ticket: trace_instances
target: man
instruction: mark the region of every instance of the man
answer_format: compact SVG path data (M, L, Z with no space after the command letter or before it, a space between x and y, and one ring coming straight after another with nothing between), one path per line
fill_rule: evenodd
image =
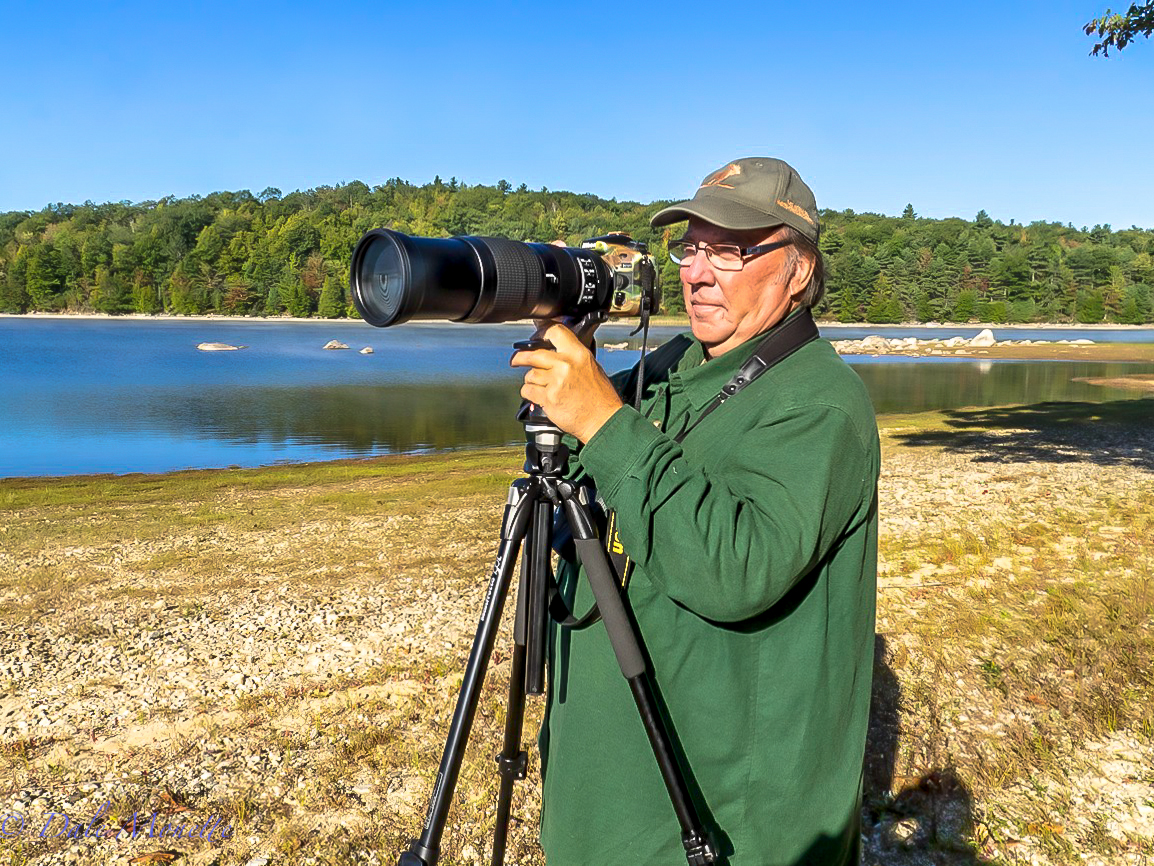
M688 219L684 237L669 246L679 269L692 332L646 381L641 412L623 404L616 386L566 327L554 324L544 333L557 350L517 353L512 364L527 367L522 394L580 442L578 467L617 516L620 538L636 566L624 594L649 652L652 672L698 806L729 864L845 866L858 860L861 777L872 674L876 577L876 491L879 457L876 423L863 384L823 340L808 342L706 415L706 408L769 333L819 301L824 287L814 195L792 168L778 159L740 159L706 177L693 199L667 208L652 218L655 228ZM686 863L677 823L634 703L601 626L557 631L553 645L547 718L541 737L544 788L541 839L549 865ZM592 595L573 562L563 562L558 575L579 613L590 605Z

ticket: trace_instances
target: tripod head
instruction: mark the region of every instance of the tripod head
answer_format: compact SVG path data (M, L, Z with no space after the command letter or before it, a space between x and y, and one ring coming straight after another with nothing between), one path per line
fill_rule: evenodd
M527 447L526 474L559 477L566 467L569 451L562 441L563 432L550 421L541 406L523 400L516 417L524 426L531 443ZM597 327L609 318L605 311L594 311L575 321L561 320L561 324L568 326L580 342L589 346ZM528 340L518 342L513 345L514 351L556 350L551 342L535 335Z

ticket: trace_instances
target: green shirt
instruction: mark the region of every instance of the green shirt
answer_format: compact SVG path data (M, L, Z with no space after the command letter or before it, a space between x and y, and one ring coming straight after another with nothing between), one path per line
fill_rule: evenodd
M617 511L621 540L637 565L626 592L698 806L731 866L857 863L861 776L871 688L875 613L878 440L873 410L862 382L825 341L815 340L775 366L708 416L678 445L674 437L700 415L758 344L759 337L705 364L702 344L693 340L673 369L647 386L640 413L628 406L617 411L580 452L576 472L591 475L606 506ZM602 623L581 630L553 629L547 717L540 736L544 793L541 838L549 866L597 864L685 864L680 830L627 683L622 677ZM557 577L579 616L593 603L587 580L564 560Z

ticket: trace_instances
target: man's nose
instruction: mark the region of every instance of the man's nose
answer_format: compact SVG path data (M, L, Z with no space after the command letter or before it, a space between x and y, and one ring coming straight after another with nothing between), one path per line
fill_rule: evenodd
M710 284L714 282L714 272L708 262L708 258L704 250L699 250L682 270L682 279L690 284L698 284L703 283Z

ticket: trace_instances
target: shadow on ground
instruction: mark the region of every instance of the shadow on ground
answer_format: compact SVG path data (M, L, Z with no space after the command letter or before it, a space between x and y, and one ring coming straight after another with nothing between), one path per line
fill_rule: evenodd
M976 852L972 793L951 767L922 768L913 777L896 774L901 717L901 687L888 662L885 637L876 635L873 686L863 785L863 866L989 866Z
M1050 402L1011 407L953 410L943 412L949 429L895 433L895 440L906 446L933 446L951 452L972 454L975 461L996 463L1041 462L1063 463L1086 462L1102 465L1124 465L1154 472L1154 398L1141 398L1100 403Z

